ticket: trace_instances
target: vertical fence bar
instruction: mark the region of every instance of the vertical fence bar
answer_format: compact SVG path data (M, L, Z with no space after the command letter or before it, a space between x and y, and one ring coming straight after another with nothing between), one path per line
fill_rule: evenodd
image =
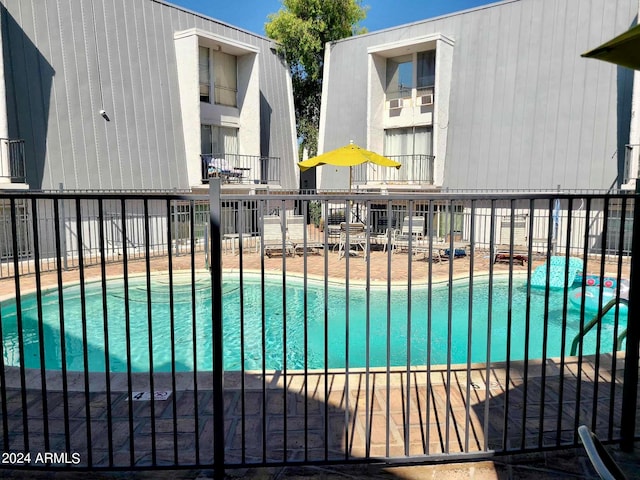
M390 378L391 344L391 314L391 303L392 281L391 256L388 254L387 273L387 277L386 330L386 359L385 366L386 390L385 429L385 456L388 458L390 454L390 386L391 385ZM411 244L409 238L409 249L411 249ZM410 257L408 257L408 261L410 262Z
M490 253L489 276L489 282L487 296L488 300L487 315L487 331L486 354L485 385L484 425L484 450L489 451L489 434L490 399L491 369L492 365L491 360L492 319L493 286L494 274L495 248L496 206L496 199L491 199L490 210L490 236L489 241Z
M282 342L283 350L282 355L283 403L283 462L287 462L288 424L288 418L287 362L287 317L286 264L287 252L289 248L287 237L287 218L286 203L282 199L280 208L281 216L281 234L282 256L282 329Z
M624 238L625 240L625 226L626 220L627 198L621 198L620 215L620 224L617 254L616 298L617 306L615 310L614 329L612 343L612 361L610 371L611 378L609 395L610 397L607 439L611 440L613 436L613 429L614 425L613 418L615 410L616 392L616 373L618 349L617 342L620 318L620 303L622 279L622 266L623 254L625 247Z
M149 211L148 198L143 198L143 205L144 237L145 259L146 285L147 315L148 345L149 361L150 410L151 448L151 460L152 466L157 466L156 433L155 402L154 367L153 338L152 292L151 289L150 238Z
M328 408L329 402L328 359L328 347L329 299L329 274L329 248L324 248L324 288L323 292L324 296L323 301L323 326L324 342L323 346L324 386L324 400L323 398L324 416L323 434L324 444L324 461L328 460L329 451L328 430L329 415ZM329 203L326 199L322 211L327 213L327 220L324 226L324 237L325 245L328 245L328 234L329 226L328 222L329 216Z
M60 248L60 252L63 264L64 271L68 270L68 256L66 240L66 218L64 198L63 200L61 197L59 205L59 212L58 219L56 225L59 229ZM64 190L63 183L59 183L59 192L63 193Z
M68 391L66 348L65 318L63 288L62 265L61 259L63 254L61 246L61 233L60 229L61 225L60 216L60 204L64 201L61 199L54 199L54 216L55 246L57 262L57 267L56 271L57 275L58 303L58 309L60 329L60 350L62 382L63 398L63 413L65 437L65 445L66 451L70 451L70 429L69 414Z
M515 202L512 198L509 205L510 214L509 247L509 266L507 294L507 309L506 350L505 384L504 399L503 422L503 448L508 451L509 439L508 435L509 429L510 384L511 354L512 321L513 319L512 305L513 295L513 269L514 251L515 229Z
M468 304L467 333L467 347L466 382L465 393L466 397L465 406L465 432L464 451L469 453L470 434L470 415L471 393L472 373L471 375L472 353L473 321L473 305L474 283L474 267L475 247L474 243L475 233L475 200L471 200L470 207L470 226L469 237L470 241L469 262Z
M87 443L87 464L90 468L93 463L92 450L91 407L89 375L88 342L86 300L85 277L84 252L83 243L84 243L82 219L82 211L81 200L78 196L75 201L77 238L78 248L78 266L79 270L81 311L82 335L82 343L84 387L86 435Z
M582 374L583 352L583 341L579 342L578 357L578 363L576 367L577 372L576 377L576 402L574 424L573 433L574 431L574 443L577 443L578 435L577 431L580 424L581 398L582 388ZM584 232L583 249L582 253L583 257L583 275L581 289L581 298L584 299L586 291L586 274L588 270L589 230L590 232L591 202L591 198L586 197L586 207L584 225ZM585 321L585 303L583 300L580 307L579 332L584 331Z
M609 198L605 197L604 201L603 216L603 227L601 236L602 240L600 255L600 278L598 290L598 305L597 309L598 321L596 328L596 348L594 362L593 385L593 393L592 397L593 401L591 430L595 432L596 428L598 413L596 406L598 404L599 378L600 363L602 324L602 315L604 288L606 268L605 262L606 258L608 232Z
M245 391L246 387L245 376L245 322L244 287L244 242L243 235L245 227L244 221L245 215L242 209L244 202L238 202L238 208L240 212L238 219L238 237L239 251L238 255L239 269L239 312L240 316L239 320L240 326L240 393L241 418L240 422L241 434L241 463L246 464L246 402Z
M37 200L34 196L31 200L34 258L38 320L38 337L40 361L41 387L42 408L43 420L43 432L45 451L50 451L49 430L49 417L47 397L47 388L46 373L44 323L42 304L42 293L40 259L39 230L38 225L38 215ZM0 343L3 338L0 334Z
M303 321L303 325L304 379L304 437L304 461L306 464L309 460L308 452L309 448L308 428L309 424L308 419L308 395L309 391L308 368L308 285L308 260L307 256L308 234L308 226L307 221L308 215L309 201L306 199L302 201L303 231Z
M529 234L529 240L527 250L527 277L526 294L525 317L524 348L523 371L523 396L522 413L521 434L520 443L523 449L526 447L526 430L528 403L528 386L529 364L529 347L531 328L531 303L532 297L531 282L533 250L532 233L534 231L535 201L530 198L529 203L528 228Z
M370 416L370 361L371 320L371 256L369 256L369 260L366 265L366 276L365 323L365 413L365 457L370 458L370 424L369 420ZM389 221L387 221L387 247L391 246L390 239L391 232L389 228ZM371 220L371 203L369 202L367 206L369 224ZM390 204L391 203L387 202L387 211ZM390 248L387 248L388 254L390 254Z
M266 373L266 309L265 286L265 225L265 215L269 208L268 201L261 200L260 235L260 286L261 292L260 297L261 305L260 307L261 315L261 381L262 403L261 408L263 413L262 417L261 430L262 462L266 463L267 448L266 444L267 440L267 416L266 418L267 406Z
M128 414L130 461L130 466L135 466L135 442L134 429L132 383L132 368L131 361L132 353L131 349L130 312L129 292L128 265L127 233L126 208L126 198L121 197L120 202L121 202L122 244L123 280L123 287L125 314L125 333L126 355L127 377Z
M412 279L411 250L409 256L407 295L407 329L406 352L406 412L404 424L404 450L405 456L409 456L410 450L410 427L411 423L410 419L411 409L411 339L412 321L411 317L412 313L412 286L411 277ZM410 237L410 241L414 234L413 225L413 215L414 203L410 200L408 209L410 226L409 225Z
M178 465L178 433L177 410L176 385L176 363L175 330L175 310L174 293L173 270L172 227L174 220L171 210L171 198L167 198L166 202L167 220L167 250L168 272L170 330L171 346L171 363L172 401L171 409L173 425L173 453L174 463Z
M10 448L9 441L9 428L8 421L7 398L6 381L0 381L0 409L2 416L2 437L3 441L2 448L2 452L8 452ZM0 308L0 374L4 380L6 377L4 357L5 358L4 346L3 317Z
M446 389L445 412L446 417L445 424L445 453L450 453L452 401L451 394L451 380L453 334L453 263L455 258L454 237L454 202L448 199L447 204L448 209L449 239L448 283L447 314L447 350Z
M287 254L289 247L287 236L288 221L287 216L286 204L283 199L280 206L281 218L281 235L282 255L281 257L282 279L282 345L283 349L282 354L282 371L283 387L282 391L283 399L283 462L287 462L288 424L287 414L288 410L287 373L287 298L286 286Z
M428 249L430 260L428 264L427 279L427 307L426 356L425 360L426 366L425 399L426 404L425 413L426 423L425 454L429 454L430 450L431 430L431 394L431 342L433 313L432 302L433 264L432 260L433 256L434 210L435 206L433 200L429 200L428 205L428 216L427 227L429 234L429 245Z
M562 423L565 378L566 358L566 343L568 315L569 285L567 284L563 294L562 324L561 345L559 377L558 408L558 414L556 428L556 445L560 446L562 440L561 436L563 421ZM570 263L569 262L571 250L572 221L573 217L573 198L569 198L567 208L567 216L565 259L565 264L564 275L568 280ZM558 245L559 236L559 232L556 242Z
M550 290L550 286L552 263L552 238L551 233L553 230L553 219L552 214L554 206L552 198L549 198L547 208L547 242L546 267L544 297L543 332L541 366L540 397L539 423L538 432L538 448L542 448L544 443L544 427L546 384L547 351L549 322Z
M351 253L350 244L351 220L353 213L353 202L350 198L345 206L345 210L349 213L346 216L346 225L344 253L345 257L345 367L345 375L344 398L345 402L344 415L344 431L345 445L348 445L349 439L349 345L350 304L350 261ZM349 453L349 448L345 448L344 457L348 461Z
M200 429L199 406L198 364L197 331L197 299L195 267L195 241L194 237L195 223L195 202L190 198L187 203L189 227L188 231L189 243L189 255L191 290L191 316L193 357L193 377L194 387L193 391L194 409L194 441L195 463L200 465Z
M209 223L211 234L211 290L213 366L213 401L214 477L218 479L224 479L225 453L224 396L224 387L223 376L224 372L223 357L222 274L221 206L220 199L220 192L221 188L219 179L211 179L209 186L209 202L210 216Z
M633 203L634 207L631 266L630 264L628 315L626 344L624 368L624 380L622 396L621 449L626 452L633 452L637 406L638 369L639 365L638 357L640 352L640 323L636 321L628 321L637 319L640 315L640 310L638 300L640 296L640 283L637 276L634 282L634 273L639 274L640 270L640 185L637 185Z
M12 243L14 274L15 296L16 313L18 336L18 346L20 358L20 364L19 368L20 372L21 397L23 426L24 452L29 451L29 436L28 419L27 396L26 371L24 349L24 339L22 309L22 301L21 294L20 277L19 273L20 269L17 227L17 208L15 198L10 198L10 205Z
M100 265L101 281L102 303L103 328L104 342L105 374L105 379L107 403L106 402L107 412L107 431L108 453L108 463L109 467L113 467L114 463L113 438L113 421L111 397L111 386L110 371L109 338L108 311L107 298L106 271L105 244L104 215L104 210L103 199L98 199L99 243Z

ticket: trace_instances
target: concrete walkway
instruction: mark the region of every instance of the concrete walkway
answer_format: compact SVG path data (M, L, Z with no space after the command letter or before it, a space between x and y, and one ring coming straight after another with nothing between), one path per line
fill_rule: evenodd
M620 378L611 389L610 364L601 356L597 377L593 358L582 363L581 380L578 384L576 359L567 361L564 379L561 383L556 362L548 361L543 384L541 365L529 364L527 382L521 374L523 364L513 363L508 373L503 365L492 365L488 381L485 366L447 370L433 368L428 379L423 370L383 372L313 373L306 377L301 373L246 374L242 391L239 374L225 374L226 461L230 464L288 461L356 460L366 456L416 462L451 461L450 455L469 453L491 457L491 451L569 445L574 441L576 412L579 423L590 425L595 410L596 433L606 439L609 414L614 418L613 436L619 436L621 392ZM110 406L100 384L95 382L88 398L82 391L67 391L66 412L63 392L50 390L46 396L49 445L45 444L42 393L31 387L26 396L27 411L23 411L20 390L8 388L7 402L10 450L24 451L24 421L26 413L30 452L79 452L81 466L108 467L110 450L116 465L152 466L154 456L157 465L182 464L194 463L197 448L200 463L213 462L212 394L206 378L199 378L197 396L189 374L179 374L180 389L160 401L130 400L122 383L124 374L113 374ZM375 470L383 478L472 478L548 478L539 476L546 468L553 479L557 469L585 479L586 463L570 453L562 463L563 451L542 455L522 456L513 465L502 456L496 463L488 462ZM292 467L282 470L228 470L261 478L296 478L301 469ZM336 475L357 476L378 467L350 467ZM133 391L144 390L148 375L137 375ZM530 477L508 476L515 472L525 472L530 458L535 458ZM308 473L326 478L333 468L306 469ZM156 391L168 387L165 375L155 379ZM65 414L69 416L69 431L65 432ZM31 386L37 385L36 377L27 379ZM594 389L597 383L598 392L594 409ZM558 461L544 464L553 454ZM70 386L81 380L70 378Z

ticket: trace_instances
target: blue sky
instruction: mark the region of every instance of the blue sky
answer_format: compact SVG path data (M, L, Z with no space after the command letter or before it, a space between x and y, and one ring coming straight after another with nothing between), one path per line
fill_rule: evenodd
M489 0L363 0L362 4L369 7L367 18L362 23L370 32L466 9L494 2ZM278 11L281 5L281 0L168 0L169 2L206 15L256 33L264 35L264 25L267 20L267 15Z

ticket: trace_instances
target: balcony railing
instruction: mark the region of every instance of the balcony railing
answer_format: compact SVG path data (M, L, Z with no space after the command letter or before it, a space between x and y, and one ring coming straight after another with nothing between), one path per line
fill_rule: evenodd
M364 164L354 167L352 174L352 182L355 186L369 183L414 184L422 184L433 185L433 180L434 160L436 156L421 154L413 154L411 155L387 155L387 157L402 164L400 169L382 167L371 164Z
M16 139L0 138L0 178L6 179L10 179L11 182L24 182L25 180L24 140L20 139Z
M259 156L223 153L213 153L211 154L201 154L201 165L202 179L203 183L208 183L210 178L221 178L224 183L253 184L280 184L281 180L281 170L280 159L276 157Z

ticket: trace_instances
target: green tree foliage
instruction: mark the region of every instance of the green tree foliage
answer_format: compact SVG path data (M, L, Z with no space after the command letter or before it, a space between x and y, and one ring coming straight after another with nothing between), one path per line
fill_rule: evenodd
M277 13L269 15L265 28L267 35L279 43L281 52L291 69L298 136L302 147L307 149L310 155L316 155L321 98L324 52L325 43L365 32L358 24L366 17L366 8L361 5L362 0L282 0L282 7Z

